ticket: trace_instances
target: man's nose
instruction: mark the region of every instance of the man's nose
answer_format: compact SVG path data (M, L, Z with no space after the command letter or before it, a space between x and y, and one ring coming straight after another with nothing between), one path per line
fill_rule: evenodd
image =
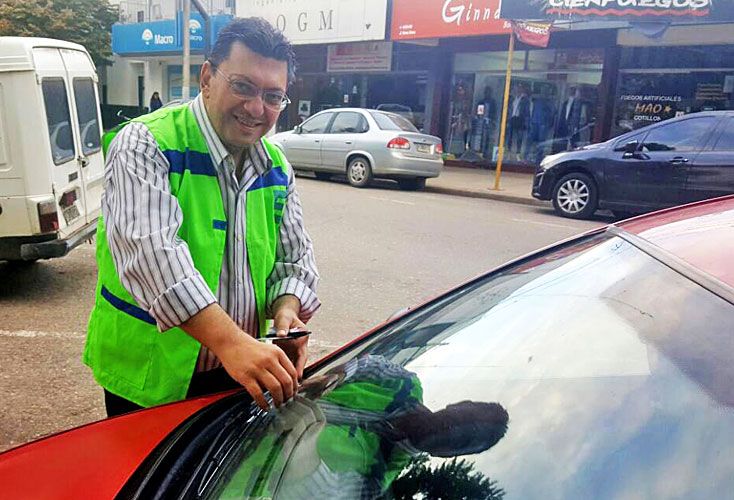
M251 99L248 99L245 103L245 108L248 113L253 117L260 117L264 115L265 110L261 94Z

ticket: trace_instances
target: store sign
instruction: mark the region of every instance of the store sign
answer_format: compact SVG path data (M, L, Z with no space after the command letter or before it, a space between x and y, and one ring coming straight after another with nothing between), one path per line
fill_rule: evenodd
M677 106L684 99L679 95L662 95L626 94L619 97L623 106L629 109L628 115L631 116L634 123L633 128L638 128L645 125L662 121L676 116Z
M391 35L393 40L403 40L429 38L497 34L507 34L511 32L510 23L499 19L501 0L393 0Z
M519 41L531 46L545 48L549 45L552 23L546 22L537 22L513 21L512 24L513 31L517 37Z
M385 40L387 9L387 0L237 0L235 10L237 17L262 17L284 33L293 44L333 43L354 41Z
M501 14L502 19L523 20L534 20L541 19L554 20L567 19L582 20L586 19L629 20L648 21L665 19L669 20L734 21L734 0L510 0L502 3Z
M365 42L359 43L332 45L328 46L327 63L327 72L335 72L390 71L392 64L392 42Z
M123 24L116 24L112 26L112 49L114 53L121 55L140 55L162 53L182 52L182 27L183 19L180 14L177 19L165 20L145 23ZM190 44L191 49L195 51L202 51L205 47L205 24L203 18L198 14L192 13L189 22ZM232 19L230 15L211 16L212 38L214 38L220 29Z

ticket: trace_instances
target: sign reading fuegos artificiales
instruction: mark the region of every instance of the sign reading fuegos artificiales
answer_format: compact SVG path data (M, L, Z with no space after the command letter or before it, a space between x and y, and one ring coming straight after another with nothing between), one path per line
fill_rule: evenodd
M512 0L503 2L501 8L502 19L523 20L555 20L568 19L581 20L585 19L632 20L644 21L663 20L734 21L734 0Z

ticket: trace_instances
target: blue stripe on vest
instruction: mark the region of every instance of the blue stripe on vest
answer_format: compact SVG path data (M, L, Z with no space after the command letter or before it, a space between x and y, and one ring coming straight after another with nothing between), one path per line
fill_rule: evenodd
M192 174L217 177L217 174L209 154L188 150L184 152L173 150L168 150L163 152L170 165L170 173L183 174L186 169Z
M288 184L288 176L279 168L273 168L263 176L259 177L248 189L247 192L274 186L281 186L286 187Z
M128 303L114 295L103 285L101 289L101 294L112 306L125 313L151 325L156 325L156 321L144 310L132 304Z
M213 220L213 228L215 229L222 230L226 230L228 225L227 221L218 220L214 219L216 220Z

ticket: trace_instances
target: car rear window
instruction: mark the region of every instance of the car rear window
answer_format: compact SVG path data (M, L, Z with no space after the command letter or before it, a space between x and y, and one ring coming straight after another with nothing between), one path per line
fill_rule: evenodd
M379 128L383 130L389 130L413 132L419 132L415 126L406 119L401 116L394 114L384 113L375 111L370 113L376 122Z

